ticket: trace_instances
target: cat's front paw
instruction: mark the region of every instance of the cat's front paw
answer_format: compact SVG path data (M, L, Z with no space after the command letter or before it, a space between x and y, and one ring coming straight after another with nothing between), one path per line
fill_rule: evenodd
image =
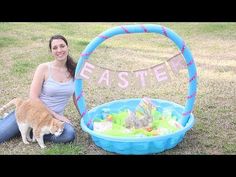
M26 144L31 144L27 141L23 141L25 145Z
M47 147L44 145L40 145L41 149L43 149Z
M29 142L33 142L33 139L29 137L27 137L27 139Z
M32 142L36 142L36 139L33 135L32 140Z

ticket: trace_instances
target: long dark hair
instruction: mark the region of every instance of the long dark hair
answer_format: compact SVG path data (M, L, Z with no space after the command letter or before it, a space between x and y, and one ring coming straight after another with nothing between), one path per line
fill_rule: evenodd
M76 66L77 64L69 54L67 57L66 65L67 69L70 74L72 78L74 78ZM51 44L54 39L59 39L63 40L66 44L68 47L68 43L65 37L61 35L54 35L50 38L49 43L49 47L51 51Z

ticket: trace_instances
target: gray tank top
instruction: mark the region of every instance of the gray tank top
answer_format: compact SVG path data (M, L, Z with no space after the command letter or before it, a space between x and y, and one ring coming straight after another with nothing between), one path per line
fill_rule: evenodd
M44 81L41 92L40 97L39 97L45 105L53 111L61 115L63 115L66 105L67 105L70 98L73 94L74 92L74 82L73 78L66 82L62 83L59 82L54 80L52 77L50 64L48 65L49 69L49 74L48 79Z

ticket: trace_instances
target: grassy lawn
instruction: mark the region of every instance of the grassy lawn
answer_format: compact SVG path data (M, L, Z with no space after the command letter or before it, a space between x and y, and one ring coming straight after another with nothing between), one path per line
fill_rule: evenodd
M196 63L198 75L198 87L196 100L193 114L194 114L196 122L193 128L187 132L183 140L174 148L160 154L236 154L236 140L235 136L236 132L236 55L236 23L156 23L167 27L171 29L181 36L191 51ZM53 60L50 54L48 46L48 41L51 36L55 34L62 34L68 39L71 55L77 62L81 53L89 43L93 39L102 32L112 27L125 24L139 24L137 23L0 23L0 105L4 105L14 97L18 96L27 97L34 72L38 64ZM163 36L155 34L134 34L130 35L119 35L107 40L98 47L90 57L94 64L107 68L126 71L141 69L153 66L166 60L178 53L176 46L168 39ZM148 96L154 98L169 100L177 103L181 105L185 105L188 83L187 73L185 69L176 77L172 76L172 81L164 84L159 85L155 84L150 87L144 88L130 88L126 90L122 90L116 87L106 88L87 82L84 83L84 90L86 102L89 109L104 103L118 99ZM71 100L65 112L65 113L72 121L77 131L77 138L72 144L54 144L46 141L47 149L41 150L37 144L24 145L20 137L17 137L0 145L0 154L74 154L78 155L83 154L97 154L101 155L112 154L103 150L95 145L88 134L83 131L80 126L80 118Z

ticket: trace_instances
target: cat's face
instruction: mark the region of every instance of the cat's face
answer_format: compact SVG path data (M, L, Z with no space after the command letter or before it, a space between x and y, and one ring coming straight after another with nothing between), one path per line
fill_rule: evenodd
M56 136L60 136L62 134L64 127L64 122L58 121L53 121L53 123L51 127L50 128L50 132Z

